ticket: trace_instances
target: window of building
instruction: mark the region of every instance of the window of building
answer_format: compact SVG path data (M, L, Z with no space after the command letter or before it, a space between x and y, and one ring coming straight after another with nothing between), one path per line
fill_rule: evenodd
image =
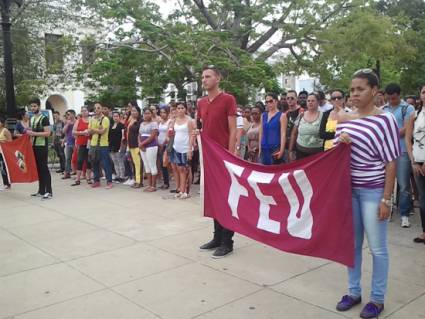
M53 34L49 34L45 33L45 56L47 69L48 73L56 74L63 71L64 62L63 37L62 35Z

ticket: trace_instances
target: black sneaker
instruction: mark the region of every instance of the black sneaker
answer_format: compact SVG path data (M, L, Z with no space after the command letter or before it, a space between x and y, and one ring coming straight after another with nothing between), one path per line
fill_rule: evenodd
M37 193L30 194L31 197L42 197L42 195L41 194L37 192Z
M219 247L220 247L220 242L217 240L214 239L209 242L199 247L202 250L210 250L215 249Z
M217 259L222 258L229 254L233 252L233 247L225 246L221 246L217 248L212 255L212 258Z

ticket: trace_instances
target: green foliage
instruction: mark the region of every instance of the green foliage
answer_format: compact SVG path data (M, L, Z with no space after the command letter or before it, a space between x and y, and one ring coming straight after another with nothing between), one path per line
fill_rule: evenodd
M425 70L425 57L423 53L425 50L425 2L421 0L389 0L387 1L380 1L377 6L381 12L391 17L397 29L403 31L403 38L407 45L416 49L416 54L410 59L401 59L399 68L400 84L405 95L413 94L417 95L420 88L425 82L424 78Z
M392 18L381 14L372 7L361 7L352 10L349 14L332 24L320 36L320 45L299 56L298 61L291 57L287 60L288 65L300 73L306 71L320 79L321 84L331 88L347 88L353 73L358 69L367 68L377 69L377 63L380 64L380 77L383 85L390 82L400 82L400 71L403 61L409 61L415 57L416 49L405 40L406 33L397 27Z
M269 0L247 1L223 0L206 2L199 0L180 0L178 8L166 18L162 16L153 1L123 0L80 0L82 5L91 9L105 22L120 26L127 25L127 28L117 27L109 44L98 47L101 52L93 65L83 70L92 79L85 83L100 97L107 96L113 101L123 103L122 99L126 93L133 96L139 78L143 89L140 97L151 97L157 99L168 83L174 83L180 92L186 83L196 81L200 89L200 72L205 65L214 64L224 72L223 88L235 95L240 103L246 103L253 98L258 90L279 91L274 68L270 67L266 61L282 49L302 50L304 43L316 44L318 35L359 0L298 0ZM120 65L122 73L128 73L126 78L116 72L116 65ZM112 64L109 70L104 64L109 58ZM203 93L199 89L198 96ZM127 50L123 53L124 46Z
M45 45L45 33L53 33L62 32L64 25L64 21L67 21L68 32L73 35L73 30L68 25L74 22L82 22L81 18L75 14L75 9L73 0L65 0L60 3L56 1L46 0L25 0L21 8L13 5L11 15L12 29L11 34L13 46L12 51L12 56L14 68L14 75L16 102L18 107L26 105L30 97L37 95L41 96L52 86L59 83L66 85L70 80L70 70L66 70L60 64L52 64L50 73L59 73L56 77L51 77L48 71L46 67L46 53L50 52L54 53L62 51L64 60L75 51L74 36L65 36L61 38L56 47ZM0 82L0 109L4 108L5 104L5 90L3 78ZM0 47L3 41L1 32L0 35ZM0 59L0 65L2 69L3 59Z

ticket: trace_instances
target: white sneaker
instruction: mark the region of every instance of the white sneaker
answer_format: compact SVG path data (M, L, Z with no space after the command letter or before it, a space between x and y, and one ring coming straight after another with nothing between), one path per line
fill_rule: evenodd
M401 219L401 227L405 228L409 228L411 225L407 216L402 216Z
M130 180L128 185L131 186L133 186L135 184L135 180L133 179Z
M185 193L181 193L180 197L178 198L181 199L186 199L190 197L189 194Z
M52 194L50 193L45 193L41 198L41 200L47 200L52 199Z
M129 186L131 181L131 179L127 179L123 184L124 185Z

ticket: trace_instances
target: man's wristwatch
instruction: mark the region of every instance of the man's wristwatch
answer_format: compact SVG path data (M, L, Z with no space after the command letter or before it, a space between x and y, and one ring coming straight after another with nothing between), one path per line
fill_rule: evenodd
M392 203L390 199L386 200L388 199L382 198L381 201L383 203L387 206L390 207Z

